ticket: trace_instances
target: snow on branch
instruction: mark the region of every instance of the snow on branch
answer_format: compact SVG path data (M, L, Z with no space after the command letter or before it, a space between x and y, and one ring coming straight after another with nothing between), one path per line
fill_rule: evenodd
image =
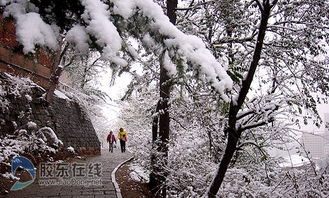
M187 35L177 29L177 27L170 22L168 18L163 12L162 8L151 0L112 0L113 7L110 7L105 1L99 0L79 0L84 8L84 12L81 16L84 22L80 24L74 24L70 30L64 31L67 35L67 41L76 45L80 52L86 51L90 37L94 37L97 43L102 49L102 55L106 58L118 65L125 66L129 63L118 56L122 46L122 39L115 24L111 21L111 14L121 15L126 20L138 12L149 19L149 27L157 34L165 38L164 43L166 48L176 50L176 54L198 69L221 95L224 100L228 101L225 91L232 88L232 81L226 72L225 61L216 59L211 52L206 47L202 39L192 35ZM28 0L12 1L6 1L2 0L0 5L5 5L5 15L11 15L17 20L17 38L24 47L24 53L34 52L35 45L46 46L54 50L58 49L58 42L61 30L57 25L45 23L38 12L38 8ZM173 69L171 64L167 64L174 75L176 69Z
M201 39L195 36L191 35L187 35L177 29L177 27L170 22L168 18L163 12L162 8L151 0L113 0L115 13L120 15L127 19L132 16L132 15L137 8L141 10L141 13L152 21L151 28L166 38L165 45L169 48L174 48L178 49L177 53L181 56L186 57L187 60L196 66L200 66L200 71L207 76L207 80L212 83L212 86L220 93L222 98L228 101L228 97L225 95L224 91L227 89L231 89L232 85L232 81L225 71L227 70L222 66L225 65L223 60L219 62L207 48Z
M274 121L274 118L272 117L267 118L269 119L265 119L258 122L254 122L247 124L249 125L240 126L238 130L240 132L242 132L249 129L256 128L260 126L262 126Z
M238 120L242 120L240 121L240 125L237 129L241 132L249 129L256 128L260 126L262 126L274 121L274 116L275 118L274 112L278 111L279 105L272 104L267 106L266 106L263 108L248 110L242 113L238 114L237 119ZM244 118L246 119L241 119Z
M169 75L175 75L177 72L177 70L174 64L172 63L170 58L168 54L168 51L166 51L164 55L164 60L163 62L164 66L168 72Z
M243 149L241 148L248 145L252 145L255 146L265 157L266 155L266 154L263 150L262 148L256 141L252 140L247 140L243 142L236 147L239 149Z
M59 34L58 29L55 27L45 23L41 18L39 14L35 12L26 13L25 5L28 3L24 0L19 3L12 3L5 8L4 16L13 16L16 21L16 33L17 39L23 46L23 52L26 54L30 52L34 52L35 45L46 46L54 50L58 49L58 45L57 38Z
M251 109L237 114L237 120L239 120L249 115L254 114L259 114L261 111L261 113L270 111L274 111L278 109L278 105L273 104L269 104L271 105L268 105L262 108L256 109Z
M75 50L82 53L87 53L89 48L88 41L89 43L89 37L86 31L85 27L84 27L80 25L75 25L67 32L66 37L67 42L76 44L75 45Z
M82 18L86 24L75 24L71 29L67 31L66 37L67 41L76 45L77 52L88 52L89 44L89 35L96 37L96 43L102 48L103 56L118 65L126 66L127 62L119 57L117 54L122 47L122 39L119 34L115 25L110 21L110 10L108 5L99 0L79 0L85 9ZM34 52L36 45L48 47L53 50L58 50L59 46L60 28L55 24L47 24L43 20L38 12L38 8L28 0L12 1L7 1L1 0L0 5L5 6L4 12L4 16L13 16L16 21L16 33L17 39L23 46L24 53Z
M103 55L108 58L115 63L119 65L123 66L127 65L127 62L116 55L122 47L121 42L122 44L122 39L119 34L114 24L109 20L110 16L109 7L100 0L81 0L82 5L85 6L85 11L82 18L86 21L88 25L86 29L89 33L95 36L97 40L97 44L104 48L103 51Z

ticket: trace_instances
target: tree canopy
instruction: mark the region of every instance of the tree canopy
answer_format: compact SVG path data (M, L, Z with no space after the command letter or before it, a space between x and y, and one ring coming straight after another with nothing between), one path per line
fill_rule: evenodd
M125 40L129 37L133 37L139 40L144 46L164 48L170 49L169 57L174 60L177 53L184 59L186 67L190 65L207 76L208 81L213 85L223 98L228 99L224 91L231 88L231 80L224 70L225 65L216 59L200 39L192 35L185 34L175 27L164 13L159 5L150 0L144 1L140 0L128 1L108 1L94 0L68 1L66 5L59 5L63 2L51 1L7 1L3 0L0 4L3 8L5 16L13 16L16 20L17 39L23 46L23 51L26 53L34 51L35 45L46 46L54 50L59 50L59 41L64 38L75 46L78 51L85 52L94 47L102 53L103 57L108 59L115 64L119 66L127 66L128 62L123 57L124 51L132 53L129 49ZM142 30L139 26L143 26Z

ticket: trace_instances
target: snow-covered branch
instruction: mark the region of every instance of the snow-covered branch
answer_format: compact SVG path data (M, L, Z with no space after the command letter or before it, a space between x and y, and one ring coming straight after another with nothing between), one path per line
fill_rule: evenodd
M280 106L275 104L271 104L264 107L261 107L257 109L251 109L237 114L237 118L235 119L239 120L249 115L254 114L258 114L270 111L274 111L278 109L279 107Z
M249 140L250 141L246 140L248 141L245 141L237 146L237 149L241 149L243 147L248 145L252 145L256 147L265 157L266 155L262 148L258 143L257 145L257 142Z
M213 47L220 46L225 43L242 43L252 41L255 37L257 35L255 31L251 36L243 38L227 38L219 40L215 42L214 43L213 45L215 46Z
M133 9L139 8L145 17L149 18L153 23L151 28L165 37L164 44L170 49L178 49L177 52L180 56L184 57L191 63L196 66L200 67L200 71L205 74L209 82L211 82L213 87L219 92L223 99L228 100L228 98L224 93L226 89L231 89L232 85L232 81L226 73L225 69L224 61L218 61L213 55L206 47L202 39L192 35L187 35L182 32L174 25L169 21L168 17L164 15L161 7L157 4L150 0L136 0L132 1L124 0L115 0L114 3L115 6L114 11L122 16L127 19L133 15ZM129 6L125 5L129 4ZM130 10L126 8L130 8Z
M274 118L273 117L269 117L267 120L263 120L258 122L249 123L248 125L240 126L241 127L237 129L239 130L237 131L242 132L246 130L254 128L265 125L269 123L274 121Z
M49 47L54 50L58 50L58 39L60 33L66 33L67 41L76 45L79 52L86 52L88 48L95 47L102 52L103 57L120 66L125 66L129 63L121 58L123 45L123 36L129 36L129 29L123 24L135 23L134 18L140 14L148 19L146 23L150 31L154 32L153 36L160 35L162 39L157 41L159 44L172 51L170 56L178 57L183 59L191 65L202 74L206 75L206 79L227 102L229 99L225 92L231 89L233 84L231 79L226 72L227 66L225 61L216 58L206 46L201 38L193 35L188 35L179 30L176 26L171 23L159 5L151 0L112 0L113 7L100 0L81 0L75 3L82 6L80 11L70 10L72 16L65 16L66 23L72 23L63 28L60 24L65 22L60 22L55 20L51 20L53 24L48 24L45 19L48 15L44 16L39 13L38 8L34 4L27 0L22 0L17 3L13 1L8 1L2 2L5 12L5 16L13 15L17 22L17 38L24 47L24 53L33 52L36 45ZM51 12L51 6L43 11L50 15L54 15ZM169 71L175 71L176 64L171 64L172 69ZM123 16L123 18L114 17L117 15ZM139 40L143 36L139 35ZM137 36L132 34L130 36Z

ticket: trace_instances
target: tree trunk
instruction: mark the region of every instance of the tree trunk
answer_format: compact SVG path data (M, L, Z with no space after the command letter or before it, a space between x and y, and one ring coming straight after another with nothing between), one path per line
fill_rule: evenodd
M160 141L158 149L158 151L161 155L159 156L162 158L162 162L160 168L161 173L160 182L163 186L161 190L162 191L161 195L163 196L161 197L166 197L166 192L167 190L165 182L168 174L166 170L166 169L168 162L168 149L170 120L169 113L169 103L170 95L171 83L169 82L170 78L169 78L167 70L162 66L161 65L160 74L160 108L161 110L159 122L159 137Z
M59 67L61 58L61 51L59 50L56 54L54 62L52 67L50 81L50 85L48 89L47 88L46 96L46 100L50 103L51 103L53 99L53 95L56 88L58 84L59 80L59 76L61 75L62 69L63 68Z
M162 197L166 197L166 187L165 183L167 174L166 167L168 163L168 147L170 126L169 105L170 93L171 85L170 78L167 71L163 66L163 62L164 55L166 51L164 51L160 61L160 99L157 106L157 109L159 113L159 123L157 118L153 119L152 133L153 149L157 152L156 154L152 153L151 156L151 161L152 171L150 175L150 186L153 192L158 194L160 193Z
M158 115L153 118L152 129L152 150L150 158L151 158L151 170L149 183L150 189L154 192L158 192L159 180L156 173L160 172L159 171L157 168L157 157L155 151L156 150L157 150L156 140L158 139L159 118ZM158 101L155 113L159 113L160 103L160 101Z
M155 125L153 125L152 138L153 148L156 148L158 155L151 154L151 161L152 171L150 175L150 186L153 191L159 193L158 191L161 190L160 195L165 198L167 195L166 178L168 174L166 170L166 167L168 163L168 148L170 125L169 106L170 92L171 86L170 77L168 73L163 64L163 55L160 61L160 99L158 104L160 113L159 118L159 140L158 144L155 144L156 139L157 139L155 131ZM176 0L167 0L167 14L172 24L176 24L176 9L178 1ZM155 124L154 122L158 120L153 120L153 124ZM164 55L166 50L162 53Z
M233 132L230 132L228 135L228 140L224 155L223 156L218 169L216 175L213 180L209 189L208 196L210 198L215 198L220 186L223 181L224 177L232 158L235 152L237 143L238 141L238 137L235 136Z
M178 2L178 0L167 0L167 16L168 16L171 23L175 25L176 25L176 18L177 20L176 10Z
M215 198L221 185L229 165L236 150L236 147L241 134L236 127L237 121L237 113L241 108L246 98L248 92L250 88L254 75L259 62L266 30L271 8L275 5L276 1L271 5L269 0L264 0L263 6L257 1L261 11L261 23L259 27L259 31L252 61L246 78L243 80L241 89L240 90L237 101L231 101L230 106L229 114L228 127L225 131L228 135L228 140L225 151L215 176L208 190L207 195L210 198Z
M52 66L51 73L50 82L50 86L47 90L46 95L46 100L50 103L51 103L53 99L53 95L56 88L59 82L59 78L63 70L64 69L60 66L61 60L65 53L68 47L69 46L65 44L63 39L62 38L59 44L59 49L56 53L54 61ZM64 47L62 50L62 46L64 45Z

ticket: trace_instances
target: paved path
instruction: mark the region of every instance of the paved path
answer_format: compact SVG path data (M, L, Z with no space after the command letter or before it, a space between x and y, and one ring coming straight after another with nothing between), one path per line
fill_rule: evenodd
M102 150L102 154L99 156L91 157L84 160L77 160L77 165L75 170L77 175L83 173L81 168L83 164L87 164L90 168L91 172L89 173L94 173L93 178L98 179L96 185L89 186L75 185L67 185L63 184L59 185L39 185L37 179L34 183L23 189L18 191L11 191L8 195L2 196L0 194L0 197L9 198L75 198L117 198L116 191L111 179L111 174L114 169L121 163L126 160L132 157L130 153L121 153L118 149L114 149L114 153L110 153L106 150ZM101 171L100 176L94 175L99 173L95 167L97 167L97 163L101 167ZM70 166L72 167L73 162L69 162ZM40 177L40 172L36 174ZM40 182L43 179L39 179ZM89 166L90 164L93 166ZM95 169L91 169L92 167ZM78 179L80 178L74 177Z

